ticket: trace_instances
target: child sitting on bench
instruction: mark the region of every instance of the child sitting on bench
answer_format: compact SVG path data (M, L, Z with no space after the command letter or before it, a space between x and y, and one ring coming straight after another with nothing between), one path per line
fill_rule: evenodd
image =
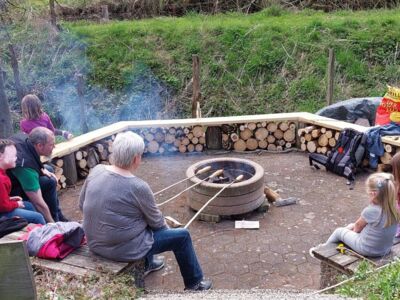
M17 158L17 151L14 143L10 140L4 139L0 139L0 217L12 217L17 216L26 219L29 223L46 224L44 217L40 213L36 211L33 205L27 201L22 201L22 197L16 196L11 197L9 196L11 189L11 182L5 171L15 167Z
M397 209L397 194L393 176L388 173L376 173L369 176L366 182L366 188L370 201L369 205L362 211L361 215L355 223L350 224L346 227L337 228L332 234L324 245L330 243L335 243L342 242L361 255L375 257L384 256L390 252L396 232L397 225L400 219L399 213ZM309 249L311 254L316 247Z

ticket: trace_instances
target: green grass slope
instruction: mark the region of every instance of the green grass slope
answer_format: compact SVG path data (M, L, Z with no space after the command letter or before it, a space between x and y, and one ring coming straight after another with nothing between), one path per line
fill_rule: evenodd
M191 77L193 53L201 57L201 88L204 101L202 111L214 116L300 111L313 112L325 105L327 57L329 48L334 48L336 56L336 66L334 100L341 100L353 97L380 96L385 92L386 84L398 84L400 77L399 57L400 47L400 10L383 10L356 12L345 11L328 14L313 11L287 12L275 6L253 15L227 14L214 16L192 15L181 18L158 18L149 20L114 22L107 24L76 23L68 25L71 31L88 43L88 55L93 66L90 76L90 80L112 90L120 90L145 69L150 68L158 80L174 90L177 95L182 91ZM189 106L182 106L183 112L187 113Z

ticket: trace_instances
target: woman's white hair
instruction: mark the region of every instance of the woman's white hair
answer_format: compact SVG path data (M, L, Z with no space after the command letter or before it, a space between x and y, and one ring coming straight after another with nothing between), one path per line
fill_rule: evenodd
M127 132L119 133L116 137L113 143L112 161L115 166L125 169L129 169L132 165L134 156L138 155L142 155L144 150L144 142L142 138L137 134L128 130Z

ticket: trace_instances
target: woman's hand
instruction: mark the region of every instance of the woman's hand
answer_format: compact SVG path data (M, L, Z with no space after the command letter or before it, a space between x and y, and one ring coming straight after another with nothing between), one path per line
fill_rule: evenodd
M17 201L18 205L18 208L25 208L25 206L23 202L24 201Z
M10 199L12 201L22 201L22 197L18 196L10 196L9 200Z
M353 230L355 226L355 223L351 223L347 225L346 228L350 230Z

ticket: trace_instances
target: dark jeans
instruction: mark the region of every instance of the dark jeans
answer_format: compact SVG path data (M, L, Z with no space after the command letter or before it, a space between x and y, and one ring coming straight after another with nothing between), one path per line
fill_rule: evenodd
M55 222L60 221L61 211L59 207L59 202L57 192L57 184L56 180L52 177L42 176L39 177L39 182L43 198L46 203ZM53 173L54 173L54 171L52 167L48 165L44 165L47 170Z
M180 269L184 282L186 288L190 288L194 286L203 279L203 273L197 259L190 235L189 231L186 229L160 229L162 230L153 231L154 242L151 249L146 255L146 263L152 263L153 255L168 251L173 251Z
M18 216L25 219L30 223L39 224L46 224L44 217L40 213L36 211L34 207L30 202L26 201L24 201L25 208L17 208L9 212L4 213L0 213L0 217L4 216L9 217Z

